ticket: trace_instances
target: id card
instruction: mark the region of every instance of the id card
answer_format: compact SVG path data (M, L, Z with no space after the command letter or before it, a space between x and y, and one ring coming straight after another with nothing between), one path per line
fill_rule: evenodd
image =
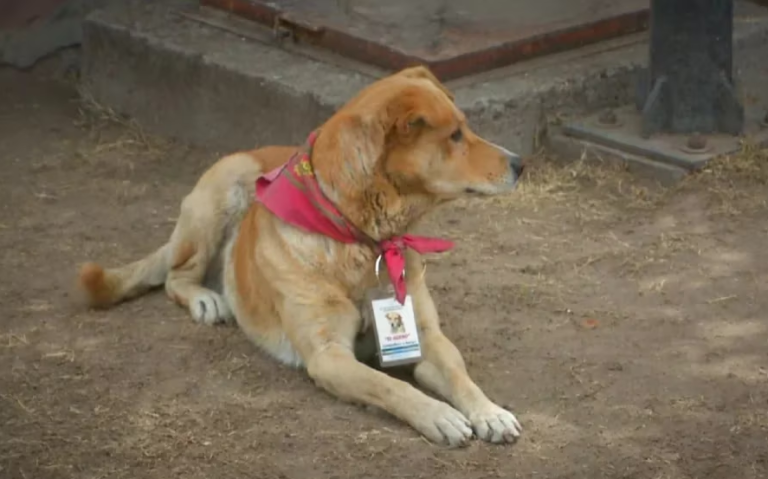
M400 304L391 292L380 289L374 289L367 294L366 301L370 323L372 323L375 334L380 366L389 367L419 362L421 358L421 349L411 296L407 294L404 304Z

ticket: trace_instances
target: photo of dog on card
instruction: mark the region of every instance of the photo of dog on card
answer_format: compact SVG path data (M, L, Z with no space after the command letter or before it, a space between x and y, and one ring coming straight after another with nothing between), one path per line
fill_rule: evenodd
M425 67L411 67L369 84L314 131L303 146L269 146L227 155L211 166L181 203L180 215L168 241L140 260L110 269L93 262L81 266L77 284L88 306L105 308L163 286L170 299L188 311L192 319L204 324L236 323L249 339L277 361L302 369L319 387L341 399L375 406L402 420L431 441L450 446L466 446L473 437L493 443L513 443L522 431L514 414L490 400L469 375L460 351L441 330L438 309L426 281L423 254L446 251L454 245L449 240L415 235L412 231L427 214L454 200L505 194L513 191L523 170L521 157L473 133L451 92ZM411 384L365 364L366 359L356 354L357 341L367 326L362 312L369 293L380 286L375 267L381 259L392 287L392 299L411 308L423 353L411 370L417 384L442 400L429 395ZM390 320L394 328L402 328L401 321Z
M390 312L385 315L389 322L391 334L401 334L406 332L402 317L399 313L395 312Z

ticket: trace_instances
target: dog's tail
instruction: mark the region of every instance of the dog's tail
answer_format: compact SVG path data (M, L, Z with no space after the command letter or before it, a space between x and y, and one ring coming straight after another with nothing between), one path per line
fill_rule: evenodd
M105 308L120 302L140 295L155 287L163 285L171 267L170 260L170 243L167 243L151 254L137 261L117 268L105 269L99 264L91 262L84 264L80 269L78 280L78 285L84 300L88 306L96 308Z

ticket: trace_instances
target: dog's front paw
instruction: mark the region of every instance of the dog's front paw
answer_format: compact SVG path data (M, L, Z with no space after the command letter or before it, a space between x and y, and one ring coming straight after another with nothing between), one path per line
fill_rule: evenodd
M233 318L232 313L223 297L217 293L212 291L206 291L195 296L189 305L190 313L195 321L210 325L221 323L230 322Z
M522 431L521 425L512 413L490 402L468 415L476 435L480 439L494 443L513 443L518 439Z
M473 434L469 420L460 412L444 402L430 399L424 407L414 409L414 418L411 422L416 429L430 441L452 447L462 447L468 445Z

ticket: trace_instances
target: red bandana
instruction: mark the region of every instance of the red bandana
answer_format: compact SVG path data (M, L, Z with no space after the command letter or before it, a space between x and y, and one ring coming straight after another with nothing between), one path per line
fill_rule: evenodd
M321 234L343 243L352 243L370 241L366 236L344 218L338 210L324 195L320 189L310 161L312 147L317 137L317 132L312 132L303 151L296 152L286 164L273 170L257 179L256 184L256 199L281 220L310 232ZM404 273L405 269L405 248L411 248L421 254L447 251L453 247L453 243L447 240L409 235L403 235L380 241L378 246L383 256L395 290L395 297L402 305L405 301L406 289Z

